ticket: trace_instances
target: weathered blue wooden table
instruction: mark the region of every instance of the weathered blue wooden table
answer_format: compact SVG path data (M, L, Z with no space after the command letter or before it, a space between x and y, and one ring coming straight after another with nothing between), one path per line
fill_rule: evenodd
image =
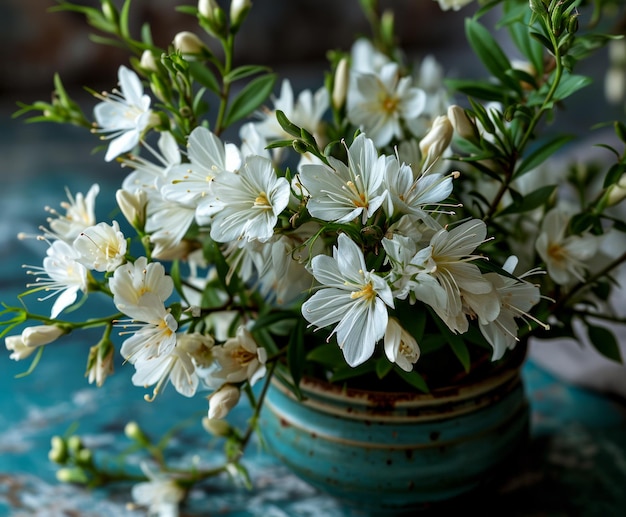
M34 515L133 516L142 514L125 507L130 500L129 486L91 491L56 482L54 465L47 459L50 437L77 425L77 431L98 454L118 452L129 445L121 431L131 415L149 432L160 436L177 421L196 415L194 423L171 445L182 463L196 461L210 465L218 456L207 448L208 437L199 424L207 406L202 396L189 400L168 389L152 404L143 401L144 390L131 386L132 369L118 362L115 373L101 390L87 384L83 376L89 342L49 346L33 376L15 379L29 364L10 361L3 344L0 350L0 515L25 516ZM559 381L529 361L523 372L532 404L532 438L528 452L498 492L476 502L482 515L620 516L626 514L626 407L622 401L574 387ZM102 184L98 213L104 217L111 210L114 188L121 178L115 170L89 154L94 141L70 129L9 123L6 113L1 113L0 148L2 186L0 190L0 299L13 300L24 288L27 278L18 266L40 263L45 247L34 241L16 241L17 231L33 232L45 220L44 205L59 206L66 184L74 191L86 191L95 180ZM215 479L194 492L182 515L263 516L361 516L304 484L252 443L247 462L255 487L252 491L232 486L226 478ZM234 419L245 420L245 407L234 414Z

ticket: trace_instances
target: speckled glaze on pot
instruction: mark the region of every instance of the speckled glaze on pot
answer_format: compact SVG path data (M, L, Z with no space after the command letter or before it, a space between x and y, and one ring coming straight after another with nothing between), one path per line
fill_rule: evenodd
M529 431L529 408L517 367L504 370L478 382L458 388L437 390L429 394L371 392L359 390L347 390L318 380L304 379L300 386L307 399L299 402L285 385L275 379L268 393L262 416L261 429L269 449L298 475L313 485L347 502L384 515L422 508L436 502L452 499L489 482L502 464L509 461L525 442Z

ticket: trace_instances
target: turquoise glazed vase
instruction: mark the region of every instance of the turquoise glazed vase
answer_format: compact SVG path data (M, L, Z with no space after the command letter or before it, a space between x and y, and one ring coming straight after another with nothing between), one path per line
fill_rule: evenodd
M300 385L306 399L298 401L289 388L275 378L268 393L261 417L262 434L270 451L308 483L350 504L365 509L371 514L389 515L410 512L428 507L438 502L449 501L491 482L503 465L509 464L526 442L529 434L529 408L517 366L500 370L488 377L453 388L434 390L429 394L379 392L348 389L319 380L304 379Z

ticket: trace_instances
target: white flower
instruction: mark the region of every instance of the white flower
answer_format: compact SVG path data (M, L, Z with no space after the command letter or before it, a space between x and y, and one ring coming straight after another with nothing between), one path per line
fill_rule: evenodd
M360 134L348 149L348 166L336 159L328 158L332 168L322 164L303 165L299 179L311 196L307 204L307 209L312 216L326 221L349 222L360 216L364 223L383 204L386 194L382 187L387 168L393 159L385 156L379 156L372 140Z
M378 74L383 67L390 62L389 57L377 50L369 39L365 38L358 38L353 44L351 49L350 64L352 73L367 73Z
M107 139L112 138L105 156L105 161L110 161L121 154L130 151L139 143L142 133L149 125L151 120L150 97L144 94L144 90L140 80L136 73L124 66L120 66L118 73L120 90L113 90L112 94L103 93L100 97L103 101L95 106L94 115L101 132L108 133Z
M265 349L257 346L251 333L244 327L240 326L237 331L236 336L227 340L221 347L214 347L213 351L216 363L219 365L219 370L213 372L214 381L218 381L220 385L224 383L238 383L247 380L252 385L265 375L266 369L265 362L267 358L267 354Z
M11 351L10 358L17 361L25 358L29 356L39 347L52 343L67 331L55 325L38 325L40 326L28 327L23 330L21 335L9 336L5 337L5 345L7 350Z
M420 349L415 339L404 329L396 318L389 318L384 337L384 350L389 361L395 363L406 372L411 372L420 355Z
M173 42L174 49L181 52L186 58L203 53L206 48L206 46L196 34L188 31L181 31L175 35Z
M421 174L415 180L412 168L406 164L401 165L395 160L386 170L384 185L388 193L388 203L383 206L389 216L396 214L412 214L419 217L433 229L438 225L425 210L427 206L439 203L447 198L452 192L453 188L452 183L453 175L446 176L439 174Z
M432 246L428 246L418 249L417 241L397 233L390 238L383 238L382 243L388 259L391 264L391 269L387 277L387 281L392 287L394 298L403 299L408 298L411 305L419 300L435 308L441 309L445 307L447 298L446 292L431 273L433 268L432 257Z
M147 400L152 400L164 389L168 382L172 383L178 393L186 397L192 397L195 393L199 384L199 380L195 366L190 355L176 345L167 353L154 356L141 355L133 363L136 370L131 380L134 385L146 387L156 385L153 391L152 397L145 396Z
M425 107L426 95L421 89L411 87L411 77L400 77L399 66L395 63L388 63L382 67L379 74L365 73L356 75L355 86L349 91L347 101L348 117L352 123L361 128L374 142L378 146L388 145L393 139L403 137L403 131L400 123L402 119L412 119L418 117Z
M132 319L128 321L119 321L118 323L124 330L120 335L132 334L132 336L126 339L122 345L121 352L123 357L133 363L140 360L169 353L176 344L176 331L178 327L178 323L174 317L165 307L163 302L158 295L152 292L147 292L139 298L136 305L119 304L118 309Z
M78 262L80 255L75 249L64 241L58 240L52 242L47 251L47 256L43 261L43 267L32 266L28 273L39 276L34 284L27 284L27 287L36 287L49 293L39 301L46 300L54 296L58 296L51 310L51 318L55 318L66 308L74 303L79 291L87 292L87 270L84 265ZM47 277L37 275L46 275Z
M62 202L61 206L66 212L64 216L49 207L45 209L57 218L47 218L51 230L45 230L46 237L63 240L70 243L86 228L96 224L95 213L95 199L99 192L99 184L93 184L85 196L81 193L77 193L75 197L66 189L69 202Z
M434 120L430 129L426 135L420 140L419 145L423 161L423 168L426 169L435 163L443 154L447 149L452 139L454 129L447 115L440 115Z
M108 342L103 342L90 348L87 364L87 369L85 375L88 379L88 383L92 384L95 382L98 387L101 387L108 376L112 374L114 369L113 366L114 348L110 341Z
M262 114L263 120L255 124L258 133L269 140L292 138L289 134L284 131L278 122L275 114L277 110L282 111L290 121L299 127L306 129L315 136L319 136L321 120L329 105L328 91L323 87L318 89L314 94L309 90L302 91L295 102L293 90L289 80L285 79L282 83L279 98L273 98L274 110Z
M540 288L522 279L529 273L520 276L518 280L495 273L489 273L484 276L492 283L500 303L500 310L497 318L489 323L479 325L480 331L493 348L492 361L498 360L503 356L507 349L513 349L518 341L518 328L515 318L529 316L530 309L540 301ZM517 257L510 257L504 264L503 269L512 274L517 263Z
M286 179L277 177L270 160L262 157L253 156L247 158L238 174L222 174L214 179L212 189L207 198L207 202L198 208L197 217L200 223L211 222L210 236L217 242L227 242L241 239L267 241L273 234L279 215L288 205L290 193L290 187Z
M147 293L154 293L164 303L173 292L173 282L171 277L165 274L165 269L162 264L155 262L148 263L146 257L140 257L133 263L128 263L116 269L109 281L109 287L114 296L114 303L120 311L124 312L127 307L138 305L142 296Z
M433 266L431 274L437 279L446 292L446 308L433 307L438 314L452 331L463 333L468 330L468 323L463 311L463 296L492 294L487 300L481 300L491 302L481 307L473 307L476 312L481 311L486 321L491 321L496 318L499 311L499 304L490 282L484 278L477 266L468 262L478 256L472 254L478 245L485 241L486 233L486 224L480 220L470 220L450 230L442 229L431 238L432 253L430 260Z
M141 468L149 481L136 484L132 488L132 496L135 503L143 507L147 507L147 513L148 517L177 517L179 513L178 507L185 497L185 491L175 480L164 473L152 471L145 463L141 463Z
M21 335L14 335L5 337L5 345L7 350L11 352L10 359L17 361L24 359L31 355L35 351L37 347L30 347L25 344L23 340Z
M81 233L74 241L73 245L80 255L79 261L91 270L111 272L124 262L127 248L127 242L116 221L113 221L111 226L103 222L85 229Z
M594 257L598 249L599 242L598 238L586 232L581 235L566 235L567 228L569 223L569 216L563 211L558 208L554 208L545 215L541 227L541 231L534 246L546 265L548 274L557 284L565 285L575 281L584 281L584 273L590 260Z
M217 419L221 419L225 418L231 409L236 406L240 398L240 389L236 386L232 384L226 384L212 394L209 398L209 404L208 417L210 420Z
M232 144L224 144L215 134L203 127L198 127L191 132L188 141L188 154L190 162L170 169L167 175L167 181L161 189L163 196L168 200L186 206L196 208L203 202L210 191L213 179L219 174L226 171L233 172L240 168L242 160L239 150Z
M348 364L354 367L364 362L372 356L377 342L383 337L388 321L387 305L393 308L393 300L391 291L385 280L373 272L367 271L363 254L357 245L345 234L340 234L338 238L338 246L333 249L333 257L322 255L315 256L311 262L312 274L324 286L302 305L302 314L307 321L319 328L323 328L338 323L329 336L336 334L339 345Z

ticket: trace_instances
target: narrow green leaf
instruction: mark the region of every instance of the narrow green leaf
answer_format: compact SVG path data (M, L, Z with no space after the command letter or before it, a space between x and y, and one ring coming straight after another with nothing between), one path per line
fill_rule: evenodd
M189 71L194 80L195 80L203 86L214 92L219 94L220 88L217 80L213 72L202 63L197 61L189 62Z
M394 368L394 364L389 361L386 357L380 357L376 362L376 374L379 379L382 379L387 376L389 372Z
M554 100L562 100L570 96L576 92L592 83L592 79L590 77L570 74L564 74L558 86L554 95Z
M445 81L446 86L453 91L461 92L468 96L489 101L503 101L506 95L501 86L501 85L492 84L479 80L447 79Z
M315 348L308 353L306 357L308 361L316 362L320 364L332 367L342 363L344 361L342 353L338 346L334 343L325 343Z
M131 0L125 0L125 1L120 12L120 19L119 23L121 35L126 39L131 39L130 35L129 26L130 8L131 4Z
M298 126L290 121L284 113L284 112L280 110L276 110L276 117L278 122L283 130L289 134L297 138L300 138L302 133L302 129ZM292 142L292 140L289 141Z
M527 212L536 209L548 201L556 189L556 185L549 185L540 188L521 198L521 200L508 206L497 214L500 216Z
M609 359L621 363L623 362L619 345L613 333L605 327L596 326L587 323L587 328L589 339L592 345L596 350Z
M422 376L416 371L407 372L398 367L396 367L394 371L407 383L420 391L425 393L429 393L430 391L426 382Z
M268 74L256 78L246 85L239 94L235 97L230 105L226 119L225 126L229 126L235 122L249 115L263 103L268 98L272 91L276 78L275 74Z
M574 137L570 135L560 135L543 144L527 156L520 164L514 174L514 178L521 176L538 166L551 156L555 154L562 146L574 139Z
M621 179L622 175L626 172L626 164L621 163L617 163L610 167L609 171L607 173L604 181L603 188L607 188L612 185L617 183Z
M375 371L375 365L373 361L367 361L367 362L353 368L348 365L342 366L337 369L331 376L330 381L333 382L338 382L348 380L352 378L358 377Z
M475 53L492 75L500 80L505 85L519 92L521 88L520 84L508 76L506 72L512 68L509 59L503 51L498 43L485 27L476 20L472 18L467 18L465 24L466 34L467 38Z
M269 72L271 70L269 67L256 65L246 65L233 69L230 73L223 77L224 83L231 83L249 76L265 72Z

